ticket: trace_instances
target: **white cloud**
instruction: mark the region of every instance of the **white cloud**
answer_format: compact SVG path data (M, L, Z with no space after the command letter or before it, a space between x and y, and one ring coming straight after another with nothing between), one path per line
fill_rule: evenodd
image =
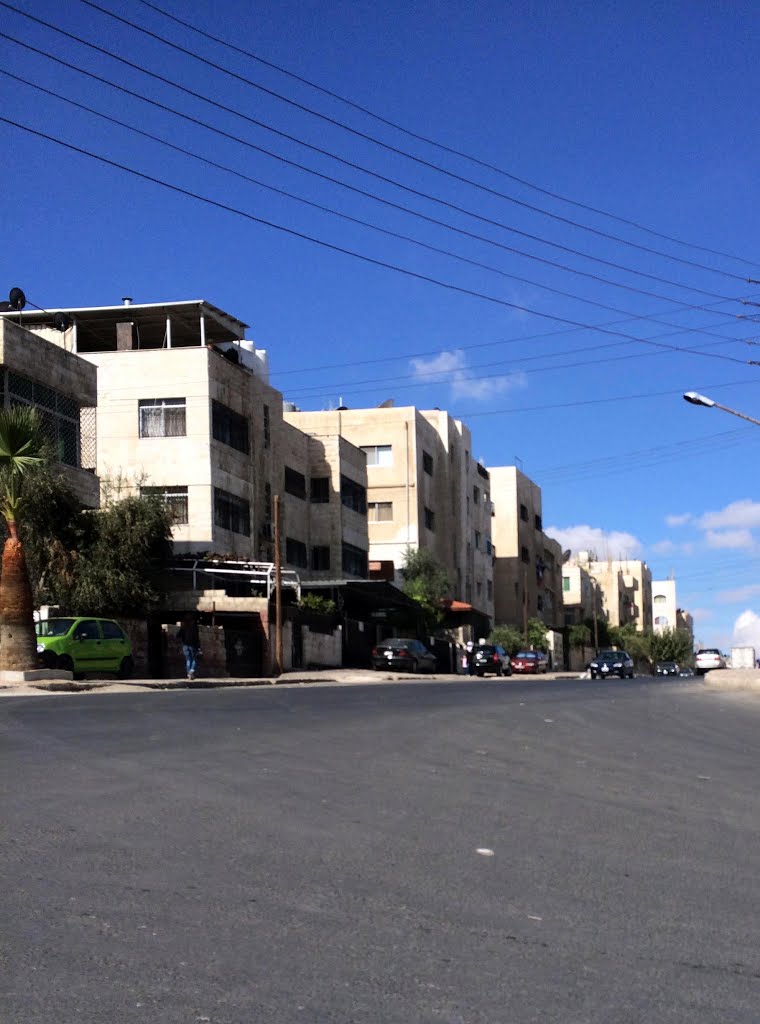
M667 539L651 544L651 550L658 554L665 554L672 553L676 547L675 543L672 540Z
M760 616L753 611L747 609L739 615L734 624L732 642L733 646L751 646L760 652Z
M754 540L751 533L748 529L719 530L708 530L705 535L705 540L708 547L716 549L748 549L754 547Z
M760 584L750 584L738 588L719 591L716 596L716 600L722 604L742 603L754 597L760 596Z
M694 623L704 622L714 617L714 613L712 609L698 607L693 609L688 613L691 614Z
M760 527L760 502L755 502L749 499L744 499L732 503L717 511L705 513L699 520L699 524L703 529L710 530L723 528L742 529L750 529Z
M526 388L528 381L526 375L520 371L498 376L490 375L472 375L472 370L468 369L464 352L460 350L442 352L430 359L412 359L410 363L412 375L421 381L429 383L450 384L453 398L468 397L483 400L518 389Z
M685 513L683 514L677 514L667 515L665 518L665 523L670 527L675 527L684 525L692 520L692 513Z
M578 525L564 528L552 526L547 528L547 533L558 541L563 549L569 548L575 555L579 551L594 551L599 559L620 559L637 557L642 549L642 542L630 533L619 531L605 531L600 528L587 525Z

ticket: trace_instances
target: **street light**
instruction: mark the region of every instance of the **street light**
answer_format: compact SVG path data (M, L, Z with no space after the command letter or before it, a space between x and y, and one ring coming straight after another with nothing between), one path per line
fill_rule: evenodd
M754 418L736 410L721 404L708 397L696 392L691 391L683 394L684 400L692 404L698 405L710 408L715 407L752 423L756 425L760 426L760 420Z

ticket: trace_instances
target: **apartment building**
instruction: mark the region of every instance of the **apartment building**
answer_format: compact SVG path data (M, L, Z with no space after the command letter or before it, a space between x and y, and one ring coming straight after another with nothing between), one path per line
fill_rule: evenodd
M619 560L597 560L594 552L578 552L573 564L579 564L596 580L600 590L602 611L609 624L615 626L634 625L639 632L652 628L652 586L651 571L645 562L633 559Z
M562 566L563 616L565 626L582 623L595 617L602 618L602 600L598 582L592 574L582 565L567 563Z
M388 407L368 409L340 409L320 412L286 411L284 421L315 438L342 437L365 453L367 469L367 505L369 560L374 573L401 584L401 571L408 548L429 550L448 571L452 597L473 607L490 621L493 616L493 549L491 535L492 510L489 472L472 458L469 428L440 410L421 411L413 407Z
M539 618L552 630L559 630L564 625L562 581L562 551L559 543L545 534L543 528L541 488L514 466L490 468L491 492L494 509L492 537L496 552L494 567L494 594L496 623L515 625L522 629L529 618Z
M678 608L676 594L676 581L672 579L652 580L652 614L653 628L658 631L677 628Z
M97 404L97 369L87 361L48 340L29 331L19 312L0 314L0 370L2 374L2 403L4 407L20 404L31 405L37 409L53 447L55 463L65 481L85 507L96 508L99 503L99 483L96 473L95 409Z

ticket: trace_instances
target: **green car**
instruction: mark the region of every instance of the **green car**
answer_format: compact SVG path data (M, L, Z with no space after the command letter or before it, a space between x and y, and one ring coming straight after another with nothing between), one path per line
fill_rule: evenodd
M110 619L85 617L63 617L47 619L36 624L38 656L43 667L60 669L73 672L76 677L87 672L113 672L124 678L130 677L134 667L131 641L118 623Z

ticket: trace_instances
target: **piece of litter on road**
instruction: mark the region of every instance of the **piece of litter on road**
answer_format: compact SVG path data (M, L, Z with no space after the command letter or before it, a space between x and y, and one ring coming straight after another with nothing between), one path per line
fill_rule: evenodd
M553 719L545 718L543 722L551 724L555 721Z
M527 915L528 919L536 921L542 921L542 917L534 915Z
M696 777L698 778L696 779L703 781L711 781L711 776L700 775Z
M476 852L480 855L485 856L494 856L494 850L487 848L477 848Z
M487 755L488 751L480 749L475 751L477 753L475 754L483 755Z

